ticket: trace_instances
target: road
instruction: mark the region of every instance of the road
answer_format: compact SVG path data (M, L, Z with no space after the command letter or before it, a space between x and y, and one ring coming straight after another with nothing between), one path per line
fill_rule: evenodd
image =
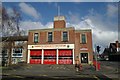
M104 75L110 78L118 78L120 74L119 69L120 69L120 65L119 62L105 61L100 61L101 65L101 68L100 72Z
M74 66L75 65L43 65L37 64L39 65L32 64L34 65L29 64L21 66L16 66L5 69L3 69L2 80L40 80L38 79L44 80L42 79L47 80L79 80L77 79L82 80L118 80L116 74L117 76L116 71L113 67L116 67L117 70L116 63L115 64L111 62L110 63L108 62L101 62L101 69L100 71L96 71L93 66L87 65L83 65L83 70L79 72L76 72ZM112 77L110 77L108 76L112 75Z

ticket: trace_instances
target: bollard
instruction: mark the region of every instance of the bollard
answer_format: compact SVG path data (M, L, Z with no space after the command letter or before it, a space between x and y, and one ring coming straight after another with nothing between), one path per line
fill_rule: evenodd
M97 70L100 70L100 62L95 63L97 62L95 61L93 61L93 65L95 68L95 70L97 66ZM97 65L96 66L96 64L97 64Z
M100 70L100 63L97 63L97 69Z
M83 70L82 69L82 65L80 63L79 65L79 71Z

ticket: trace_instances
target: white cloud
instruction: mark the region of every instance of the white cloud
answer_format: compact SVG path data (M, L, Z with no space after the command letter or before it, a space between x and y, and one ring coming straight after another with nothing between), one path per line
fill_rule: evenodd
M101 51L102 53L103 49L109 45L109 43L114 42L117 40L118 40L118 29L117 22L111 22L111 20L109 20L110 18L109 19L105 18L102 14L97 14L99 13L94 12L93 8L92 10L90 10L88 15L83 17L82 17L81 21L80 19L78 20L74 23L67 23L67 26L74 27L76 28L74 29L92 29L93 41L93 48L95 44L98 45L99 45L103 48L100 49L102 49ZM79 18L79 15L73 15L77 18ZM70 18L71 21L75 20L75 18ZM72 14L71 12L70 14Z
M7 8L7 13L9 16L13 16L14 14L14 12L12 8Z
M117 31L113 32L115 31L104 31L97 29L93 29L93 32L94 44L97 44L105 47L109 45L109 43L113 42L117 40L118 40L118 32Z
M100 45L101 47L101 54L103 52L104 48L108 47L110 43L114 43L117 39L118 41L118 33L116 30L115 32L109 31L103 31L105 32L97 30L93 30L93 41L94 45L97 44L95 45Z
M21 9L21 11L30 16L34 17L35 19L39 19L40 17L40 13L38 12L37 11L34 7L25 3L20 3L19 6Z
M45 26L48 28L53 28L53 22L48 22Z
M68 17L71 23L79 23L80 22L80 18L79 15L81 15L77 13L73 13L70 11L68 12L69 16L70 17Z
M107 14L109 17L113 17L117 15L118 15L118 9L117 5L113 5L109 4L107 7Z
M90 19L94 25L94 27L95 27L101 30L106 31L114 31L112 30L117 31L118 29L118 24L117 19L118 15L113 15L115 16L111 18L106 16L107 15L100 14L96 12L92 9L90 10L89 11L89 15L85 16L83 20L88 19ZM108 12L107 10L105 14L109 13ZM115 20L116 21L113 20L114 18Z
M40 23L42 22L37 22L27 21L24 21L23 23L22 21L20 25L22 25L19 27L25 30L36 29L40 29L45 27Z
M93 43L93 48L95 44L98 45L102 46L101 47L101 54L103 50L103 49L109 45L109 43L113 42L117 40L118 40L118 32L116 31L104 31L100 29L95 27L94 24L93 22L92 24L92 20L88 19L86 19L82 21L78 24L73 24L67 23L67 27L68 26L76 27L74 28L78 30L79 29L83 30L81 29L91 29L92 31L92 33L93 37L92 35Z
M26 21L22 22L21 21L20 28L20 29L26 31L27 34L28 32L28 30L41 29L49 28L53 28L53 22L48 22L48 23L44 25L40 22Z

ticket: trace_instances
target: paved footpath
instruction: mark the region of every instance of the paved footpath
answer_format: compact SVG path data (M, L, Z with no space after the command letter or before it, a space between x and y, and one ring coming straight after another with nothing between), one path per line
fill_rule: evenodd
M16 68L16 66L4 69L3 68L2 75L3 76L2 80L27 80L25 79L30 80L38 80L42 79L49 80L65 80L63 79L68 80L79 80L77 79L84 80L120 80L115 77L113 78L112 79L107 77L107 76L102 73L104 71L95 71L94 67L89 65L83 65L83 70L78 72L75 71L74 65L43 65L37 64L39 65L32 64L34 65L28 64L27 65L17 66Z

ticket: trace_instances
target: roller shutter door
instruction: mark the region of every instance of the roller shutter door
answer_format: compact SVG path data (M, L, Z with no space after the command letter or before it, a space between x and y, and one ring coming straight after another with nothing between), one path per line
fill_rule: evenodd
M58 64L72 64L73 63L73 59L72 50L70 49L71 50L65 49L60 50L58 51L59 59L58 57L59 61L58 59Z
M30 64L41 64L42 52L42 50L30 50Z
M56 50L52 49L48 49L44 50L44 59L43 63L46 64L56 64Z

